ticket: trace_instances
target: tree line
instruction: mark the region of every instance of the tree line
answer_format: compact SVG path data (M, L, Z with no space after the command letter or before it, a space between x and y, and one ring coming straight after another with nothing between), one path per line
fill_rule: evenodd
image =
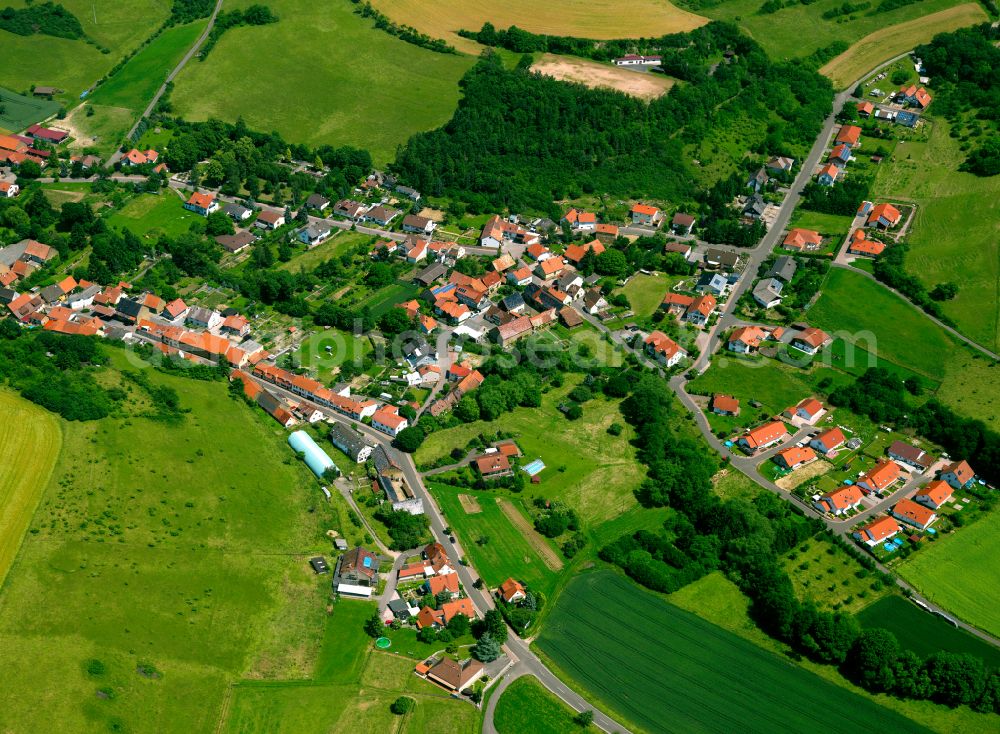
M244 9L237 9L219 14L208 37L200 49L199 60L203 62L224 33L230 29L243 26L257 26L276 23L279 19L268 6L255 3Z

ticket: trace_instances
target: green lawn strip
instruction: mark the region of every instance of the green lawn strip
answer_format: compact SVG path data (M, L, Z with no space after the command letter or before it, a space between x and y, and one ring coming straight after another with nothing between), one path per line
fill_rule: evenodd
M415 455L418 465L426 465L446 456L455 448L464 448L470 439L479 434L493 434L501 430L513 434L524 455L522 465L540 457L547 466L540 474L541 483L528 485L524 493L526 497L538 496L566 501L589 527L618 516L637 505L632 491L640 484L645 472L635 459L635 451L629 442L633 434L627 425L620 436L612 436L606 432L611 423L626 425L620 414L617 401L597 397L583 404L583 417L576 421L568 421L556 408L580 379L580 375L569 375L563 387L550 389L543 397L541 409L519 408L491 422L480 421L433 433Z
M883 627L894 633L904 649L908 649L923 657L942 651L971 654L983 660L989 667L1000 668L1000 650L964 631L956 628L938 617L923 610L907 599L896 594L880 599L856 614L858 621L865 627Z
M901 563L895 570L933 602L954 613L957 617L994 635L1000 635L1000 611L993 593L999 559L995 551L996 539L1000 530L1000 512L994 511L982 519L934 541ZM963 497L962 492L956 492L956 500Z
M530 731L536 734L563 734L574 729L575 725L573 719L576 713L546 689L533 676L523 676L511 683L498 700L494 716L494 724L499 734L519 734Z
M121 415L94 422L63 424L65 445L0 599L0 672L0 706L5 726L16 731L49 731L54 720L75 731L114 726L140 731L149 711L157 711L157 728L164 731L204 731L214 727L226 685L240 675L309 675L322 640L329 577L317 578L306 563L311 555L330 552L325 529L340 529L309 473L290 455L284 431L266 417L229 397L223 384L170 377L147 369L151 382L175 388L188 411L178 426L137 416L150 407L143 391L129 382L119 382L130 395ZM90 678L79 672L91 657L101 658L109 672L106 678ZM162 672L162 679L147 679L134 673L137 665L149 663ZM116 690L114 702L97 698L94 691L107 684ZM127 366L126 353L113 349L115 366ZM113 368L97 375L103 380L117 375ZM30 674L16 661L33 660Z
M538 554L502 511L491 493L454 487L430 481L428 486L474 567L488 587L495 587L511 576L549 596L559 574L548 568ZM459 494L471 495L478 503L482 512L467 514L458 498ZM506 500L518 503L518 498L508 496Z
M370 150L378 166L392 160L397 147L415 133L437 127L449 119L459 99L458 79L476 62L472 56L439 54L405 42L374 28L371 20L355 15L351 3L318 4L307 0L272 0L268 5L281 20L268 26L235 28L226 33L204 62L188 64L178 78L172 100L177 111L185 119L204 120L213 117L234 122L241 115L252 129L279 131L286 139L307 144L353 145ZM250 47L259 58L269 59L266 64L248 64L246 50Z
M323 683L352 683L358 679L371 649L371 639L363 631L364 623L376 609L374 604L359 600L343 599L334 606L333 613L327 618L324 635L312 678Z
M959 286L958 297L943 303L944 312L958 324L961 331L988 348L997 351L1000 338L1000 203L1000 179L959 172L958 168L966 156L958 141L949 135L950 125L943 119L936 118L924 128L929 131L923 138L900 143L891 159L882 164L876 179L875 192L876 197L910 201L917 204L915 220L905 238L911 248L906 260L906 268L929 288L943 282L952 282Z
M795 210L790 227L809 229L816 231L825 236L835 239L838 246L843 243L844 238L849 234L849 230L854 217L828 214L804 209L800 207Z
M780 728L802 731L817 728L844 730L876 721L878 726L922 732L920 725L828 682L722 628L704 620L608 571L580 575L565 589L535 645L599 705L610 707L611 713L623 717L626 724L645 731L661 731L663 720L682 731L769 730ZM824 706L802 706L804 700L823 700ZM752 676L738 674L752 669Z
M790 648L764 634L748 616L749 600L720 572L715 572L687 586L668 597L671 602L759 646L795 661L796 666L873 703L891 710L942 734L975 734L992 725L993 714L976 714L967 707L951 708L926 701L905 700L883 694L874 695L856 686L845 678L832 666L814 663L804 658L789 655Z

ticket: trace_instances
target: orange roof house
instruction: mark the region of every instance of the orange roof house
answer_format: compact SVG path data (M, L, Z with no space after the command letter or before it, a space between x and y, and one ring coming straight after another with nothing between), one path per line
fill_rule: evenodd
M942 480L935 480L920 489L914 496L914 501L936 510L946 502L953 496L953 489L948 483Z
M856 486L851 485L841 487L823 494L814 504L821 512L839 515L856 508L862 504L862 491Z
M882 203L873 207L866 222L867 226L875 226L886 229L896 226L899 222L901 218L901 214L897 208L890 204L886 203Z
M843 445L846 441L843 431L838 427L834 427L820 433L810 441L810 446L821 453L826 454Z
M498 588L498 594L506 603L513 603L522 600L526 597L526 588L519 582L512 578L507 578Z
M775 457L775 462L780 466L788 470L792 470L815 460L817 457L816 453L810 447L797 447L793 446L782 450L777 453Z
M750 431L739 439L739 443L745 448L754 451L770 446L782 440L787 434L787 429L784 423L779 421L775 421L758 427Z
M874 106L871 102L863 101L856 105L857 110L860 115L866 117L870 116L874 111Z
M908 499L902 499L892 509L892 515L904 522L920 529L925 529L931 525L937 518L937 514L930 508Z
M758 326L745 326L735 329L732 333L728 341L728 350L744 353L757 350L763 340L767 338L768 332Z
M710 409L716 414L738 416L740 412L740 404L739 400L732 396L719 393L712 396Z
M865 525L854 533L855 537L869 545L873 546L882 541L892 537L900 531L900 527L896 520L891 517L886 516L875 520Z
M972 467L964 459L953 463L946 467L941 474L941 479L945 481L952 487L959 490L963 488L975 479L975 473Z
M425 582L425 585L431 594L436 595L445 591L452 595L453 598L459 594L459 585L458 574L449 574L441 576L434 575Z
M591 251L596 255L602 254L605 250L604 244L596 239L591 242L581 245L571 245L567 247L564 253L564 257L575 265L579 264L587 253Z
M845 125L840 128L835 142L838 144L846 144L850 146L856 146L859 142L862 131L860 127L852 125Z
M822 237L818 232L811 230L800 228L794 228L789 231L783 241L782 246L786 248L795 250L814 249L818 248L822 242Z
M901 468L894 461L888 460L883 460L858 480L857 485L868 492L881 492L894 483L901 477Z

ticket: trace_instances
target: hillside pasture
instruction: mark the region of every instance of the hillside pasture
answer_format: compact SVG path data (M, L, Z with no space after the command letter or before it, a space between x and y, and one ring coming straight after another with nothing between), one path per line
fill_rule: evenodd
M60 426L54 415L13 393L5 390L0 391L0 454L0 588L13 561L58 457L62 438Z
M431 4L420 0L372 0L372 5L398 23L410 25L434 38L441 38L462 51L476 55L482 51L481 45L457 35L458 30L479 30L486 21L501 29L513 25L534 33L602 39L661 36L669 33L686 32L705 24L707 19L679 8L665 0L556 0L541 4L527 0L509 0L499 3L494 0L439 0Z
M939 538L908 558L897 567L897 572L930 600L965 621L995 636L1000 636L1000 596L996 582L997 575L1000 571L1000 557L997 553L997 540L1000 536L1000 512L994 511L973 524ZM964 496L958 491L956 498Z
M674 86L676 80L663 74L631 71L624 68L583 59L551 54L544 54L533 63L531 70L561 81L579 83L592 88L602 88L620 91L640 99L651 100L661 96Z
M853 84L881 63L931 40L937 33L944 33L990 20L979 3L968 2L884 27L880 27L852 44L846 51L835 57L819 69L820 73L830 78L836 89L843 89ZM930 6L939 7L947 3L921 2L889 13L881 14L874 17L886 19L898 13L910 18L913 12L927 11Z
M7 89L0 88L0 105L4 109L0 116L0 128L13 132L19 132L32 124L45 119L56 113L59 108L59 104L42 98L36 98L26 95L21 95Z
M556 665L562 677L637 731L661 731L666 720L673 730L697 732L752 731L846 731L863 726L911 732L925 731L920 725L818 677L724 629L714 625L611 572L601 571L577 577L563 590L535 645ZM825 702L823 706L802 706L805 700Z
M372 21L354 14L350 2L318 3L307 0L274 0L268 4L281 20L268 26L235 28L227 31L205 61L189 63L177 79L172 101L178 115L196 121L216 118L234 122L240 116L254 129L280 132L287 140L313 145L350 145L370 150L378 166L394 158L396 147L415 133L437 127L450 119L459 98L458 80L476 61L472 57L437 53L409 44L374 28ZM245 53L251 47L256 59L267 59L267 63L254 63ZM422 8L430 13L437 5Z

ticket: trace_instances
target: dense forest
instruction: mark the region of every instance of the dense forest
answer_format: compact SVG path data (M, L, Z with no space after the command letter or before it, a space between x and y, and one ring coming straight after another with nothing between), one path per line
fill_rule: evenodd
M915 53L922 61L934 83L936 94L933 108L954 123L961 120L974 119L972 136L979 138L962 168L979 176L990 176L1000 174L1000 72L1000 29L987 23L976 27L960 29L954 32L935 36L931 43L918 47Z
M531 72L527 57L514 69L506 69L498 56L486 55L460 82L464 96L452 120L441 129L414 136L399 152L394 169L421 191L516 211L531 208L547 210L553 201L595 191L622 196L690 200L698 194L690 148L705 140L719 120L751 119L767 123L747 127L747 149L764 154L804 151L812 142L831 106L832 92L830 82L798 64L773 64L759 46L726 23L712 23L691 34L675 73L696 83L676 85L667 95L649 103L615 92L559 82ZM738 54L728 63L719 63L710 75L709 66L721 48L732 48Z
M40 34L69 39L83 39L85 35L79 20L71 12L61 5L50 1L38 4L29 4L25 7L17 9L8 6L0 10L0 29L22 36Z

